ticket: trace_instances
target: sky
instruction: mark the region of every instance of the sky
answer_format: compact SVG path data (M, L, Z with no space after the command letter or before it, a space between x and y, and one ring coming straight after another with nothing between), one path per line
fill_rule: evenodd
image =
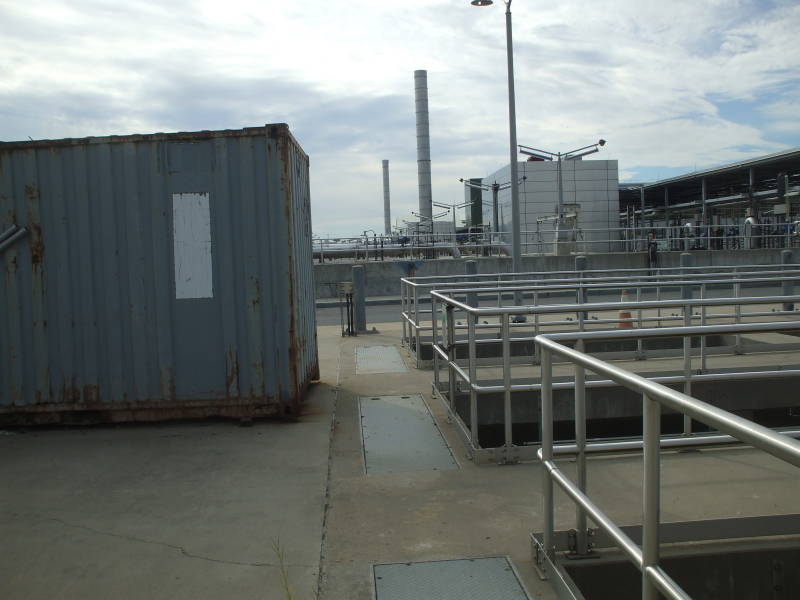
M0 0L0 137L1 141L237 128L285 121L309 156L313 230L319 236L350 236L368 229L383 231L382 159L389 159L393 224L409 218L418 205L414 92L414 70L428 70L433 201L450 204L464 201L461 178L482 177L509 163L508 100L504 4L475 8L466 0L242 0L210 1ZM608 142L597 158L618 160L620 181L648 181L800 146L800 3L795 0L558 0L514 0L512 4L518 143L554 151L567 151L605 138Z

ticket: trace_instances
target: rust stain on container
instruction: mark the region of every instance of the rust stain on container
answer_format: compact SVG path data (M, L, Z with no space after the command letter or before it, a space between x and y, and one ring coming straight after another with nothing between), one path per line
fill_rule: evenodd
M38 219L39 213L39 190L37 185L28 183L25 187L26 198L28 202L29 214L29 221L28 226L30 233L30 240L29 244L31 256L31 263L34 269L38 269L43 261L44 255L44 245L42 235L41 225Z
M87 384L83 386L82 397L83 403L90 406L100 404L100 397L99 386L95 384Z
M239 364L237 351L233 348L228 348L226 360L226 396L229 398L239 396Z

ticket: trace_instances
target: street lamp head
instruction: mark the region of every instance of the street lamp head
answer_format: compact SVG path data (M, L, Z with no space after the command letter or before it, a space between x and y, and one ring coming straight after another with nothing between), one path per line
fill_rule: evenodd
M600 139L598 143L600 147L601 146L604 146L606 144L606 140L602 139Z
M493 0L471 0L471 4L474 6L489 6L493 4Z

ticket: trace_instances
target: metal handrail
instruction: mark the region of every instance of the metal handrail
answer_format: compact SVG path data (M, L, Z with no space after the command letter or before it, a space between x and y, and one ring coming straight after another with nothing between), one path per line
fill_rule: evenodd
M655 600L659 590L670 598L689 599L688 595L659 567L660 479L660 417L662 404L800 468L800 442L724 410L589 355L578 349L569 348L558 342L575 340L582 346L587 340L643 336L650 337L663 337L679 335L706 335L714 333L742 333L771 325L773 330L800 329L799 323L773 323L605 332L583 332L579 334L545 334L536 337L535 342L541 350L542 410L542 446L538 453L544 467L543 478L544 530L542 543L544 554L551 562L555 559L553 480L557 483L578 506L576 515L579 552L587 552L586 520L588 516L615 541L629 559L642 573L642 599ZM643 396L644 503L643 540L641 549L586 496L585 370L605 377ZM558 468L554 460L552 355L566 359L575 365L576 448L579 484L572 483Z
M420 309L420 296L423 291L447 291L451 294L469 294L471 302L480 303L476 293L498 293L498 305L504 293L524 293L533 294L535 305L539 295L553 292L576 291L581 299L592 290L605 290L626 288L638 290L638 294L649 288L655 288L659 298L662 288L700 286L704 296L706 285L733 285L736 296L740 294L742 284L764 283L772 285L783 281L790 286L800 278L800 265L771 265L761 266L750 265L743 267L718 267L719 272L707 272L708 267L678 267L670 270L680 270L679 274L639 275L632 282L630 275L649 271L645 269L620 270L613 273L628 273L627 276L609 276L585 277L586 273L604 274L609 271L594 271L552 272L576 274L575 278L559 279L547 278L503 281L495 278L506 275L493 274L468 276L464 275L432 277L432 281L417 281L424 278L401 278L401 307L400 316L402 331L401 343L408 344L409 350L417 355L417 366L421 366L418 352L411 342L419 339L420 332L430 330L431 326L423 324L422 316L430 314L432 309ZM764 271L773 269L779 277L764 277ZM505 274L519 276L543 275L543 273ZM754 271L736 271L741 268L758 269ZM481 281L480 277L492 277L496 279ZM696 273L685 270L707 271ZM460 281L449 281L455 277ZM469 276L469 281L462 281Z

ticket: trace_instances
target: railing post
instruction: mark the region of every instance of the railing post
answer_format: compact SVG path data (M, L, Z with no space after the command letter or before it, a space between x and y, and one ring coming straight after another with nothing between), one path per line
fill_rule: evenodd
M586 451L586 408L585 385L585 367L575 364L574 371L574 405L575 430L577 453L577 476L579 489L585 494L587 490ZM580 506L576 505L577 554L584 555L588 553L587 517L585 512ZM577 340L575 348L578 352L584 352L584 340Z
M431 309L432 331L432 350L433 360L434 382L434 386L437 392L440 390L440 370L439 355L434 348L439 345L438 343L438 307L435 296L431 295Z
M647 568L657 566L659 561L660 488L660 404L643 394L643 457L644 467L643 490L642 565L642 600L658 600L660 596L656 587L650 580L647 574Z
M447 331L447 340L448 362L449 371L448 378L448 384L449 402L451 409L455 410L456 380L456 372L454 366L456 362L455 330L454 323L454 310L452 305L448 304L446 307Z
M540 351L541 359L541 431L542 455L543 461L553 461L553 401L552 378L552 356L548 348L541 347ZM543 515L544 519L543 530L543 542L546 556L554 560L554 507L553 482L546 467L542 466L542 480Z
M706 355L707 351L707 341L705 335L700 335L700 356L701 362L700 369L702 373L705 373L707 369L707 359ZM704 303L701 307L701 326L705 326L706 324L707 307ZM705 300L706 296L706 283L701 283L700 298Z
M793 295L793 289L794 285L792 280L784 280L782 283L782 295L787 296ZM781 252L782 264L785 265L792 263L792 250L785 249ZM786 302L782 307L784 311L794 311L794 303Z
M469 365L470 393L469 391L470 403L470 440L474 450L479 449L478 422L478 417L477 394L475 387L477 384L477 365L475 331L475 323L471 316L467 313L468 335Z
M538 310L535 310L533 317L534 324L533 333L534 337L539 335L539 315ZM534 343L534 349L533 364L536 365L540 363L540 355L541 351L538 345ZM533 305L536 309L538 306L538 292L534 291L533 294Z
M511 449L513 445L512 413L511 402L511 371L510 348L510 339L509 314L500 314L501 324L504 394L504 444L506 453L504 462L511 462Z
M416 357L416 367L420 368L421 359L420 336L419 307L419 295L418 286L414 285L413 290L413 345Z
M685 252L680 255L681 274L685 280L687 275L691 274L691 268L693 265L693 255L687 252ZM681 299L692 299L692 285L683 285L681 288Z
M636 360L642 360L645 358L643 348L643 339L638 337L637 342ZM643 312L640 307L637 311L637 325L639 329L643 329ZM636 288L636 302L639 303L642 301L642 285L640 281Z
M743 354L742 337L740 333L736 333L735 337L734 354L740 355ZM734 309L735 313L735 322L737 325L742 323L742 313L741 304L737 302ZM734 283L734 297L738 300L741 296L741 282Z
M683 339L684 377L684 394L691 396L692 390L692 376L691 369L692 365L691 346L691 336L684 334ZM687 435L691 433L691 418L684 414L683 417L683 434ZM691 324L691 308L684 304L684 325L688 328Z
M407 332L407 325L406 316L408 314L406 298L408 287L406 280L401 279L401 318L402 334L401 341L402 345L406 345L408 343Z
M473 260L468 260L464 262L465 268L465 275L477 275L477 261ZM478 307L479 300L478 293L471 293L467 294L467 304L473 307ZM473 321L477 322L478 316L476 315L472 317Z

